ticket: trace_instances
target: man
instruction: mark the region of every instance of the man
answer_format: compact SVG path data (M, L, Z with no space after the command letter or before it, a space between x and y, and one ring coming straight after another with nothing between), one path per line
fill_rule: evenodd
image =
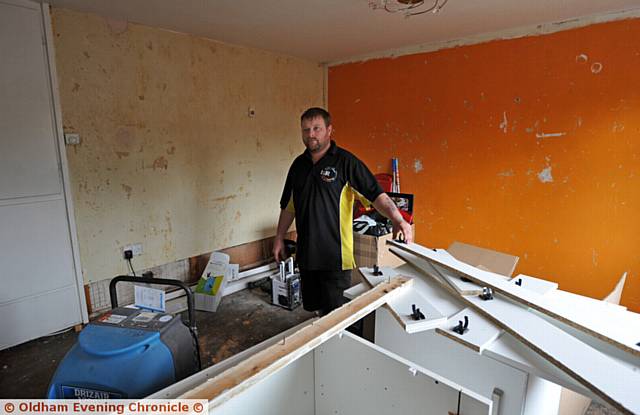
M321 108L310 108L301 115L302 140L307 150L295 159L289 170L280 203L281 209L273 251L276 261L285 260L284 237L295 217L298 237L296 258L299 266L302 283L302 296L304 309L308 311L319 311L323 315L343 304L343 290L350 287L351 271L354 267L352 220L354 196L371 201L376 210L392 221L394 238L401 232L406 242L412 242L412 228L402 217L393 201L383 191L368 168L352 154L337 146L331 138L332 129L330 113Z

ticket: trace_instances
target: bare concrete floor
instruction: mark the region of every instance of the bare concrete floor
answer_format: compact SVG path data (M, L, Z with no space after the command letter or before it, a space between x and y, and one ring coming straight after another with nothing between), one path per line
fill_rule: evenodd
M300 307L292 311L271 305L269 295L255 287L224 297L216 313L197 312L196 319L199 334L202 368L212 365L313 317L313 314L305 311ZM56 368L67 352L76 343L77 333L72 330L63 333L38 339L0 352L0 398L45 398L49 382Z

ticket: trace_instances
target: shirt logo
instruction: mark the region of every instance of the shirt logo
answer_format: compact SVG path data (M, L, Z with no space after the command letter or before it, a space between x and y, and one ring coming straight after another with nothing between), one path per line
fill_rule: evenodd
M337 169L334 167L324 167L320 172L320 176L323 181L329 183L335 181L337 177Z

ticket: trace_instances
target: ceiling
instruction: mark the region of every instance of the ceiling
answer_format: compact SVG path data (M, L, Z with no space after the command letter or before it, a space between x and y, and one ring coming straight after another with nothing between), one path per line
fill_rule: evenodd
M538 24L564 21L577 18L640 9L640 0L450 0L438 14L429 13L405 18L401 13L389 14L382 10L374 10L369 7L369 0L60 0L49 0L53 6L94 13L111 18L193 34L229 43L263 49L325 63L341 61L351 58L416 45L448 41L516 28L533 27Z

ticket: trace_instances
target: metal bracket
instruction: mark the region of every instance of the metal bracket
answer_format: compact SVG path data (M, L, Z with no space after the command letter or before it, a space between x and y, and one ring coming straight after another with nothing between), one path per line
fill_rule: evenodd
M464 316L464 325L462 321L459 321L458 325L453 328L452 330L457 333L461 335L462 335L467 331L468 331L469 320L467 316Z
M485 301L492 300L494 299L493 294L493 290L489 287L483 287L482 295L481 293L479 296L480 298Z
M421 320L426 319L425 315L421 312L419 308L417 308L415 304L412 304L412 312L411 316L413 319L414 320Z

